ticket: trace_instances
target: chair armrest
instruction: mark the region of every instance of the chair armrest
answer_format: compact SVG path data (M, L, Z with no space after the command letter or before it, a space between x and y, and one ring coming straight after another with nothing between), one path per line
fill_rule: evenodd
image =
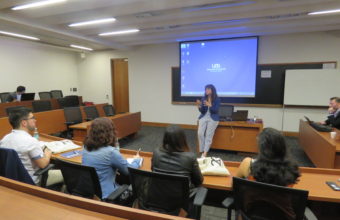
M315 215L311 210L312 209L310 209L307 207L306 206L304 214L306 219L311 220L317 220L318 219Z
M105 200L106 201L111 202L118 198L121 194L129 188L129 186L124 184L125 185L122 185L116 190L109 195Z
M39 176L42 175L47 172L51 169L54 168L55 165L54 164L50 164L44 168L37 170L34 174L35 176Z
M65 123L67 126L77 124L74 122L65 122Z
M226 199L222 201L222 205L227 208L230 208L233 204L234 203L234 199L231 197L227 197Z
M193 204L195 205L193 206L202 206L204 202L207 195L208 190L206 188L202 187L198 187L197 190L196 194L194 198Z

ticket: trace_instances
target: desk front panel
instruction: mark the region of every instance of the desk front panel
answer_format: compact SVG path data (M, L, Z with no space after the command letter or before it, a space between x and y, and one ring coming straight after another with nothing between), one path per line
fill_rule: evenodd
M337 180L340 176L340 170L328 169L309 168L301 167L301 176L298 183L294 185L293 188L306 190L309 191L309 200L320 201L324 201L340 203L340 191L334 191L324 182L328 181L332 181L337 182ZM204 176L203 186L208 188L228 191L232 190L232 177L236 175L237 170L241 162L230 162L224 161L225 165L228 169L231 174L232 175L228 177L212 176ZM146 170L151 170L151 163L152 153L148 152L141 152L140 154L144 159L141 169ZM52 157L70 161L77 163L81 163L81 156L79 156L69 159L64 158L59 155L61 154L57 154ZM136 151L130 150L121 149L122 155L126 158L133 157L136 153Z
M211 148L216 149L228 150L245 152L258 153L256 137L262 130L262 123L235 122L220 122L215 132L212 143Z
M336 142L330 138L330 134L327 132L319 132L310 126L306 121L300 120L299 131L299 143L316 167L321 168L340 168L336 166L336 150L337 152Z

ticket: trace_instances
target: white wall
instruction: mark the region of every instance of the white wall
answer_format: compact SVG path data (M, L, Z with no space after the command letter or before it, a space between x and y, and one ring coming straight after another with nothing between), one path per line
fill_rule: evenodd
M41 91L49 91L55 89L59 89L63 90L64 95L78 94L78 92L71 92L69 88L79 88L78 79L78 71L76 53L62 49L33 42L9 38L0 36L0 77L1 81L0 92L11 92L15 91L18 85L24 85L26 88L26 92L36 92L36 99L39 99L38 92Z
M108 52L99 52L89 54L86 59L79 62L79 77L80 81L81 95L91 101L98 102L106 102L105 95L111 93L111 87L110 58L129 58L130 111L142 111L142 120L150 122L178 123L183 124L195 124L198 116L198 112L195 106L177 105L171 105L171 66L178 66L179 61L178 52L178 43L169 44L142 46L129 51L121 52L112 51ZM268 36L260 37L259 46L259 64L272 63L295 63L304 62L337 61L340 65L340 39L323 32L313 33L295 34L276 36ZM240 107L235 109L248 109L250 118L255 115L264 120L264 125L269 126L286 131L298 131L298 125L299 119L305 115L316 121L321 120L326 117L326 110L313 110L300 108L286 109L283 115L283 110L279 108ZM325 100L326 106L329 100Z

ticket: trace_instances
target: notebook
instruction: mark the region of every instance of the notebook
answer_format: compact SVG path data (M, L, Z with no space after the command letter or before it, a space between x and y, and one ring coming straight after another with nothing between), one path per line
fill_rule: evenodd
M61 156L68 159L71 158L82 155L82 150L74 150L76 151L72 151L61 154Z
M128 158L126 159L129 164L131 164L135 161L133 160L139 160L139 167L141 167L143 162L143 158L142 157L140 158Z

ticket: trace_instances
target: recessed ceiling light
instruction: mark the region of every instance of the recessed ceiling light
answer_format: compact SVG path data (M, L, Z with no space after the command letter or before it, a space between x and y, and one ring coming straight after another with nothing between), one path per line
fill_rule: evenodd
M0 31L0 34L11 36L16 37L27 39L34 40L40 40L40 39L35 37L24 35L14 33L2 31Z
M88 25L99 24L113 22L117 20L114 18L103 18L105 19L101 19L89 21L74 23L73 23L67 26L72 27L83 26Z
M128 30L124 30L111 32L103 33L99 34L99 36L104 36L119 35L126 34L135 33L141 31L138 29L132 29Z
M67 0L44 0L46 1L42 1L26 4L22 5L11 8L13 10L19 10L26 9L30 8L43 6L51 4L58 3L66 1Z
M309 15L315 15L326 14L335 13L339 13L340 11L340 9L335 9L333 10L329 10L321 11L311 12L307 14Z
M86 47L77 45L70 45L70 47L80 49L91 51L93 51L93 49L91 48Z

